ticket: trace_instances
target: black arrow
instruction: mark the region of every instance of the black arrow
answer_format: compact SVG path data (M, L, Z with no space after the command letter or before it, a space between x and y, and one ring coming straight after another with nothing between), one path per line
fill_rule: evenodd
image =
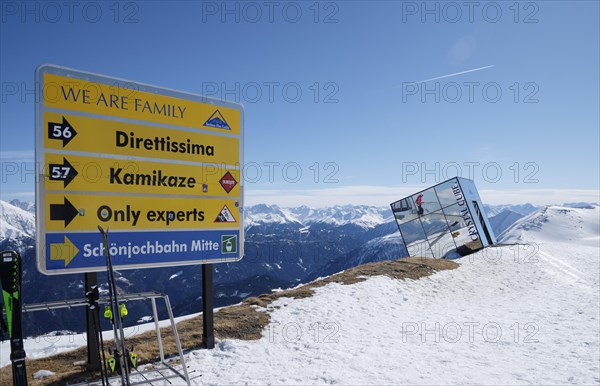
M78 134L75 130L69 123L63 115L62 124L54 122L48 122L48 139L58 139L63 141L63 148Z
M64 204L50 204L50 220L63 220L65 224L66 228L72 220L80 213L71 203L65 196L64 198Z
M60 180L64 181L64 187L66 188L69 183L79 174L74 167L68 162L66 158L63 158L63 164L49 164L49 180L55 181Z

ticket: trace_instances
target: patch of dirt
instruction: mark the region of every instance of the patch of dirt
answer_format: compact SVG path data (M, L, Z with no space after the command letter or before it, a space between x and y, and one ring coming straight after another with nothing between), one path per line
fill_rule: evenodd
M214 329L215 337L221 339L257 340L261 338L264 330L270 321L270 305L276 300L282 298L302 299L313 296L315 289L333 283L349 285L361 282L372 276L386 276L399 280L410 279L414 280L431 275L438 271L455 269L460 266L454 261L440 259L420 258L406 258L404 259L366 264L296 288L245 299L241 304L222 308L214 314ZM99 379L99 373L87 371L85 365L78 366L73 363L87 361L87 349L83 347L76 350L37 360L27 360L26 364L31 386L72 384L92 379ZM159 352L155 331L150 331L127 339L128 347L134 347L139 363L150 363L159 361ZM178 323L177 328L182 345L186 351L202 348L202 315ZM161 328L165 358L176 353L175 339L170 327ZM10 385L12 380L11 365L0 369L0 385ZM34 373L42 369L53 371L56 375L37 380L31 378ZM112 347L112 341L104 344Z

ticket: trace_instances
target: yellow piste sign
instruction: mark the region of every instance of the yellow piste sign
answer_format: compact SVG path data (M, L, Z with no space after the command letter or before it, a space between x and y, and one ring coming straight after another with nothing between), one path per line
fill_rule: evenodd
M220 136L195 130L173 129L155 126L135 124L112 120L92 118L70 114L61 114L46 112L44 116L44 126L48 128L48 134L44 138L44 148L51 149L101 154L109 154L156 159L186 161L196 163L206 163L232 165L240 165L240 137ZM63 137L67 133L68 138Z
M146 87L132 82L125 82L109 84L86 79L56 75L51 73L44 73L44 101L46 107L64 110L75 111L163 124L190 127L206 130L217 131L227 130L233 134L240 134L241 110L224 106L216 109L213 104L199 101L186 99L186 95L182 93L177 97L164 94L157 94L145 91Z
M98 225L109 226L111 230L166 229L186 229L191 230L235 227L241 221L239 207L235 200L183 198L174 199L167 197L90 195L49 194L45 197L47 202L45 217L46 219L45 228L50 231L97 231Z
M45 190L50 191L59 191L137 193L144 191L164 195L217 196L226 195L235 197L239 196L239 190L240 170L219 165L205 164L197 165L144 161L132 159L105 158L47 153L44 177Z
M243 109L240 105L192 94L51 65L42 65L36 71L37 96L36 107L36 174L38 270L46 274L104 271L102 239L97 227L110 228L110 245L116 268L125 269L239 261L244 252L243 207Z

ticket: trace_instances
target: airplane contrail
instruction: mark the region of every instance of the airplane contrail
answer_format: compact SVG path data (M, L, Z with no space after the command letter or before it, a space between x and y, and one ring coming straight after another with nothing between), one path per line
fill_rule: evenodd
M490 65L486 66L477 68L449 74L436 77L418 81L416 82L406 82L409 83L415 83L413 84L419 83L423 83L435 80L451 77L464 74L482 70L494 67L494 65ZM399 87L401 86L396 86Z

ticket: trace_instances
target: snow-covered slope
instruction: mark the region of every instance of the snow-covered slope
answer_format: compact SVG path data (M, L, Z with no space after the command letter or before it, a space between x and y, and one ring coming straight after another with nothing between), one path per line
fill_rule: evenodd
M573 209L549 207L523 219L504 236L503 242L511 240L529 244L494 248L457 260L462 265L458 270L444 272L416 281L401 282L382 277L349 286L334 284L318 289L315 297L300 300L281 299L273 306L272 321L259 342L221 341L214 351L194 351L188 355L191 367L202 373L202 383L330 384L600 384L599 301L599 209Z
M525 216L508 209L506 209L501 212L489 218L490 223L495 234L499 235L507 229L518 220Z
M218 341L215 349L190 351L185 360L198 377L193 384L502 384L520 385L541 384L600 384L600 339L598 333L600 309L599 280L599 210L597 206L590 209L548 207L522 219L503 235L502 241L520 244L486 249L458 260L462 267L418 280L397 281L384 277L374 277L353 285L330 284L316 289L316 296L303 299L281 298L271 305L271 321L258 341ZM25 348L33 353L43 349L38 342L28 341Z
M517 221L498 238L499 242L504 243L532 242L541 243L564 243L577 242L578 246L584 245L598 247L599 236L600 232L599 219L600 215L599 206L590 204L587 208L576 208L560 206L547 206Z
M35 218L34 214L4 201L0 201L0 240L5 239L19 239L25 237L35 237Z
M35 203L31 201L21 201L17 199L10 200L10 204L17 207L22 209L30 213L35 213Z

